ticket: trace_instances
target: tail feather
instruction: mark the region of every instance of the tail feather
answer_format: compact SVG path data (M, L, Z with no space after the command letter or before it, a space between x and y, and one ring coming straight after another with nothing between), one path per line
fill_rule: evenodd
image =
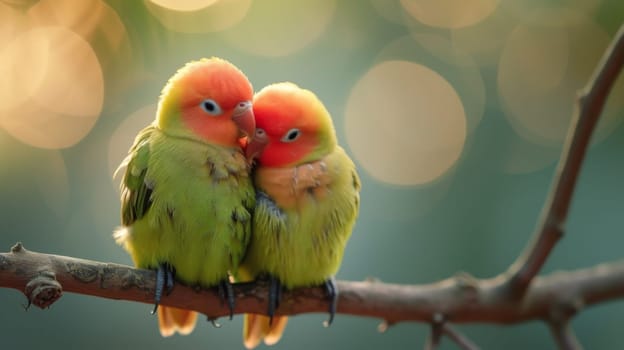
M252 314L244 314L243 337L243 343L246 349L252 349L259 345L260 341L262 340L263 334L267 332L267 330L263 330L264 322L261 322L259 319L262 315ZM268 329L268 321L266 325Z
M273 320L268 333L264 336L264 343L267 345L273 345L277 343L281 338L288 321L288 317L284 316L274 316Z
M160 332L163 337L168 337L173 335L177 332L183 335L188 335L194 330L198 314L194 311L171 307L159 306L158 310L159 328Z
M280 339L286 326L288 317L284 316L274 316L273 321L269 325L269 317L263 315L253 314L245 314L243 330L243 340L244 346L248 349L252 349L259 345L259 343L263 340L266 345L275 345Z

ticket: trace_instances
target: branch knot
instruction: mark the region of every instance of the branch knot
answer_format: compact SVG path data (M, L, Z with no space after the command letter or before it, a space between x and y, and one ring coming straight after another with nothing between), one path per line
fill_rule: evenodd
M464 272L459 272L455 274L455 281L460 293L462 297L468 301L473 302L477 301L479 293L479 280L473 276L468 273Z
M29 301L28 306L32 304L40 308L47 308L62 296L62 287L56 279L56 277L54 273L50 271L41 271L38 275L31 279L27 284L24 292Z
M552 306L550 310L549 315L550 321L556 324L560 323L565 322L570 319L584 308L585 304L582 298L578 297L568 298L555 302Z
M21 242L17 242L14 246L11 247L11 252L14 253L19 253L24 252L26 251Z

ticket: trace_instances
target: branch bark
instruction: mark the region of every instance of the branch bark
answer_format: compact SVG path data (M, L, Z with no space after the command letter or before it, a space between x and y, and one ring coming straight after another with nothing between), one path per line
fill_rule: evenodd
M404 321L432 322L442 314L447 322L464 323L472 322L506 324L535 320L550 320L554 305L563 309L577 311L585 306L624 297L624 260L580 270L554 273L550 275L536 278L529 288L522 303L506 298L499 287L500 279L474 279L459 275L432 284L416 285L403 285L369 281L338 281L339 294L338 313L383 319L389 324ZM155 272L117 264L98 262L57 255L45 254L29 251L18 244L9 253L0 253L0 286L12 288L22 291L31 303L40 307L49 307L64 291L113 299L120 299L152 304L155 284ZM216 289L202 289L176 284L171 294L162 298L161 305L196 310L212 317L228 316L228 310L222 303ZM323 287L311 287L285 292L276 314L291 315L316 312L323 313L329 308ZM267 308L268 284L262 281L255 283L234 284L236 299L235 313L265 313Z
M515 296L521 297L524 293L533 279L539 272L556 243L563 235L567 216L576 183L589 143L590 139L612 87L618 76L624 62L624 24L606 51L586 87L581 91L577 100L572 120L557 168L551 189L544 206L537 230L524 251L510 267L505 274L509 276L508 282L505 286L507 290Z
M554 338L560 349L567 350L581 350L583 349L572 329L567 319L560 322L551 322L550 325L551 332Z

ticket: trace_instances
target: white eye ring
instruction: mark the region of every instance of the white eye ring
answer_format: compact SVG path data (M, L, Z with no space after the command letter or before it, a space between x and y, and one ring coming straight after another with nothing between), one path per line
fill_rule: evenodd
M258 137L264 137L265 135L266 134L264 129L260 128L256 128L255 132L255 136Z
M214 116L220 115L222 113L222 109L221 108L217 102L211 99L206 99L200 102L201 109L202 108L207 114Z
M294 129L290 129L282 138L281 141L286 143L296 141L294 140L298 139L301 134L301 131L297 128L292 128Z

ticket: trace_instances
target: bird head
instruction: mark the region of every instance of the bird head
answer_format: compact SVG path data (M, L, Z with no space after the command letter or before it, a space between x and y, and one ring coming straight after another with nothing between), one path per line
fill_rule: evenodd
M317 160L333 151L337 143L335 132L330 114L315 94L292 83L285 82L270 85L264 88L254 96L253 105L254 114L256 119L256 130L246 149L246 154L249 159L255 158L260 166L277 167L295 166Z
M255 123L252 106L253 88L246 76L235 66L229 62L219 58L213 58L190 62L178 71L169 81L162 92L158 108L156 123L161 130L173 136L184 137L203 142L229 147L239 147L239 138L254 135Z

